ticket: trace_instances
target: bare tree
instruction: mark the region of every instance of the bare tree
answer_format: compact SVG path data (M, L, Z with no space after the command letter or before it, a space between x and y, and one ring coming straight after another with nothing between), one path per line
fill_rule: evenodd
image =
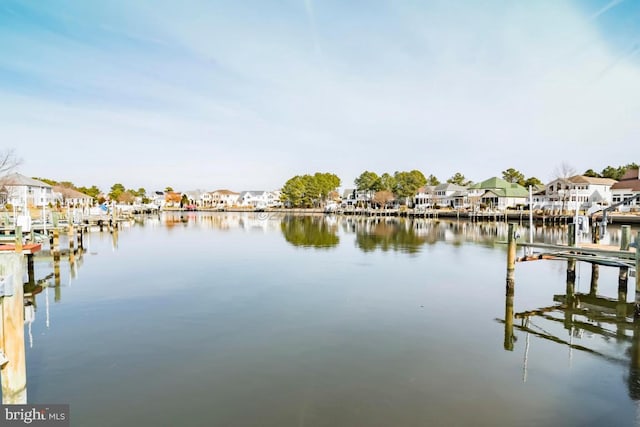
M554 179L559 181L557 185L556 193L561 201L562 203L561 213L565 213L565 208L567 202L571 196L569 191L570 183L569 178L570 178L576 175L576 169L567 162L563 162L553 170Z
M5 176L10 172L16 167L22 163L22 159L19 159L15 154L15 149L5 149L0 151L0 176Z

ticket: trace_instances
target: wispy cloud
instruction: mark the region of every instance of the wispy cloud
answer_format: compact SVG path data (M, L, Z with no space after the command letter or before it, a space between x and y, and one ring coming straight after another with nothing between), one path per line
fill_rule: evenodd
M637 115L640 110L640 69L634 49L625 51L600 28L604 12L632 7L630 2L610 2L593 14L569 3L518 3L499 1L462 4L440 1L424 3L372 1L363 4L314 3L310 0L283 0L276 8L263 2L214 4L205 1L136 3L114 1L95 9L70 1L57 8L34 2L9 2L10 10L0 8L0 39L0 139L22 150L24 172L108 186L116 178L131 186L218 187L249 188L278 186L293 174L321 170L335 171L348 183L365 168L386 171L417 168L445 179L458 170L476 181L512 166L543 179L556 164L567 160L579 170L626 162L638 136ZM64 152L75 152L83 161L61 172Z

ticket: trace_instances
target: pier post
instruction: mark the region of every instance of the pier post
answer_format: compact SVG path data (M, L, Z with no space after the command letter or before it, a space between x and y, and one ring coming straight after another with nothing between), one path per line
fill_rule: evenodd
M631 237L631 233L630 226L626 225L621 226L621 236L620 251L628 251L630 247ZM619 292L623 286L625 295L626 295L627 291L628 273L628 267L620 267L619 272Z
M23 242L22 227L20 226L16 226L15 231L15 252L21 254L23 250Z
M625 251L629 250L629 248L631 241L631 227L628 225L622 225L621 228L621 232L620 249L621 251Z
M515 271L516 249L515 228L514 224L508 224L508 237L507 260L507 268L506 287L506 291L507 295L513 295L514 288L515 282Z
M22 277L22 255L15 253L0 254L0 274L6 279L5 290L10 287L10 292L5 296L0 298L0 347L9 361L0 368L0 372L2 391L2 404L27 404L25 349L24 336L24 303Z

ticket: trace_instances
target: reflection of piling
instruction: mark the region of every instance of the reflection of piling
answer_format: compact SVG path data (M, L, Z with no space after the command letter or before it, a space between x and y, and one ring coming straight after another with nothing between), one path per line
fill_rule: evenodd
M56 256L59 260L60 254L60 243L59 232L58 228L53 230L52 251L54 259L55 260Z
M635 270L636 274L635 275L636 293L640 293L640 231L638 231L635 241Z
M72 253L73 253L75 248L74 233L74 227L71 223L68 228L68 234L69 248L69 252Z
M514 319L514 309L513 305L514 297L513 291L511 294L507 293L505 301L505 319L504 342L504 349L509 351L513 351L514 347L513 321Z
M2 388L2 404L27 404L26 385L26 369L24 335L24 305L22 275L22 255L15 253L0 254L0 270L9 283L5 284L5 296L0 298L0 346L9 362L0 367L0 373Z
M54 281L56 288L56 296L61 282L60 275L60 257L61 259L59 229L55 228L53 231L53 245L52 249L54 268Z
M576 260L573 258L569 258L567 262L567 286L569 286L569 282L572 282L575 287L576 265ZM568 246L575 247L576 243L575 234L575 224L568 224Z
M566 299L567 309L564 313L565 315L564 324L565 328L571 330L573 326L573 320L572 311L575 307L576 302L575 297L576 262L575 258L569 258L567 261L566 288ZM575 224L568 224L568 246L575 247L576 243L575 234Z
M77 245L79 249L83 249L84 248L83 243L84 231L84 227L82 226L80 226L77 233Z
M30 253L27 256L27 263L28 281L29 285L35 285L34 261L34 254Z
M515 272L516 250L515 228L514 224L508 224L508 237L507 260L507 270L506 287L506 291L507 295L513 294L514 287L515 283Z
M594 222L592 226L592 243L597 244L599 244L600 240L600 229L598 225Z
M595 264L592 264L592 270L590 286L590 295L595 296L596 296L597 292L599 275L599 265Z
M633 338L629 352L630 358L630 362L628 380L629 395L632 400L640 400L640 320L634 321Z

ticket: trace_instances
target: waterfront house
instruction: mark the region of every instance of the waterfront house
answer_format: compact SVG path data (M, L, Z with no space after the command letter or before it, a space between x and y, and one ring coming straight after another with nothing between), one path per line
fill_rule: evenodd
M611 205L613 198L611 188L618 181L607 178L601 178L589 177L582 175L577 175L567 178L558 178L552 181L545 186L545 197L543 203L537 208L558 211L563 211L588 210L593 207L599 207Z
M150 202L150 203L156 206L160 209L165 206L166 202L165 197L165 195L163 191L155 191L149 196Z
M371 191L351 189L346 189L343 191L342 202L342 206L349 208L359 206L357 205L363 206L367 205L372 198L374 193Z
M281 200L281 191L279 190L275 190L267 192L266 199L267 197L267 202L266 202L268 207L282 207L283 205L282 201Z
M188 200L188 205L192 205L194 206L201 207L202 205L202 197L203 191L199 190L194 190L190 191L186 191L181 193L181 201L185 195Z
M57 185L52 187L54 201L59 202L61 206L77 208L86 208L94 206L94 198L78 191L72 188Z
M7 203L17 207L24 207L26 208L47 206L54 203L52 186L44 182L16 173L12 173L0 179L0 201L3 205Z
M211 197L211 206L221 209L234 206L238 204L240 193L235 192L225 189L220 189L209 193Z
M510 183L498 177L493 177L471 186L468 193L469 202L473 204L471 199L479 198L480 205L489 209L504 210L508 208L514 208L526 205L528 201L529 194L527 189L516 183Z
M427 209L433 207L435 203L436 186L428 185L426 186L420 187L417 191L413 201L414 208L419 210L422 209Z
M434 190L435 192L435 204L440 207L449 207L458 209L468 207L469 204L467 196L468 195L467 188L462 186L450 183L444 183L436 186Z
M238 206L243 207L264 208L268 206L269 197L267 191L243 191L239 194L237 202Z
M612 199L612 203L619 203L631 197L640 195L640 182L639 169L629 169L621 178L620 180L611 186ZM640 200L635 199L624 204L618 208L621 211L635 211L640 210Z

